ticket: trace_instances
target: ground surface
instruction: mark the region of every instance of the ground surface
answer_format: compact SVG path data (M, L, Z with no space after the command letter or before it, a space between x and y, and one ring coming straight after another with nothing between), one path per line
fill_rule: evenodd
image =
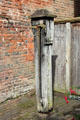
M5 101L5 102L0 104L0 120L72 120L73 117L72 112L74 107L80 106L80 101L70 100L70 101L67 105L64 99L63 95L56 94L54 98L54 108L52 112L46 115L42 114L38 114L37 112L36 105L36 100L34 92L30 92L32 93L29 93L25 95L19 97L15 99Z

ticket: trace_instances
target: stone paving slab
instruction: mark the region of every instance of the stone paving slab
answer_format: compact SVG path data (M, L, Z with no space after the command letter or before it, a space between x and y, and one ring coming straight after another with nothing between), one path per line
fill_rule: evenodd
M0 120L72 120L73 114L72 116L72 112L74 108L75 107L80 106L80 101L74 100L70 100L70 101L67 105L64 99L64 96L55 95L54 98L54 108L52 112L47 114L43 114L37 113L36 104L36 98L34 93L30 93L30 95L28 92L28 94L21 96L15 99L8 100L3 103L0 104Z

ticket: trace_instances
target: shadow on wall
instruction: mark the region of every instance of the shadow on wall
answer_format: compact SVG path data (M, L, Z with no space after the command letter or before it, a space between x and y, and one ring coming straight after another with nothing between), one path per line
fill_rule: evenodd
M53 55L52 58L52 82L53 94L53 100L54 98L54 86L55 80L55 76L56 64L56 60L58 56L57 55Z
M74 0L74 16L76 17L80 17L80 0Z

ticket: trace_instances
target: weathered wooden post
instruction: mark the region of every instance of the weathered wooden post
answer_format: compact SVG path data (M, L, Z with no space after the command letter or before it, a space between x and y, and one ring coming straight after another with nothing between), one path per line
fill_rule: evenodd
M31 16L31 20L33 31L34 37L35 53L35 70L36 84L36 88L37 104L37 108L39 112L49 112L53 107L53 96L52 79L52 54L54 34L54 21L53 21L55 16L50 14L47 10L45 10L41 9L43 10L38 10Z

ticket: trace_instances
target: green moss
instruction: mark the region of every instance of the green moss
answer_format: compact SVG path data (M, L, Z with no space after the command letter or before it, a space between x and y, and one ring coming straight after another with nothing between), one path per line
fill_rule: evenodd
M65 93L66 90L64 89L54 89L55 92L64 93Z
M15 120L24 120L24 118L20 117Z
M35 105L34 101L28 100L30 101L26 101L23 103L19 103L19 108L24 109L30 108Z
M32 113L28 112L24 115L24 118L29 118L27 117L31 116L31 114Z
M48 104L49 108L52 108L53 104L52 101L48 100Z
M56 24L58 24L62 23L63 24L67 22L73 23L80 22L80 17L74 17L76 18L72 18L60 19L54 20L55 25Z

